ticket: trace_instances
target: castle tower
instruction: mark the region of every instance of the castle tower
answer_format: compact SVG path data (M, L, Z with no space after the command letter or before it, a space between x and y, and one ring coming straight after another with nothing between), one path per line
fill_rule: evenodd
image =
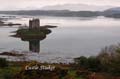
M32 29L38 29L40 26L40 20L38 19L32 19L34 20L29 20L29 28Z

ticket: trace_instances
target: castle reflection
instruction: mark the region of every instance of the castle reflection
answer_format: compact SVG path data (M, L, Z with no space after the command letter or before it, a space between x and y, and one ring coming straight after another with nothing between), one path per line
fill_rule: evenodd
M40 51L40 41L44 40L45 39L47 35L45 37L41 37L37 38L39 37L34 38L36 37L32 38L27 38L20 36L22 37L18 37L21 38L22 41L26 41L29 42L29 51L37 53L41 52Z
M33 52L40 52L40 40L30 40L29 43L29 50Z

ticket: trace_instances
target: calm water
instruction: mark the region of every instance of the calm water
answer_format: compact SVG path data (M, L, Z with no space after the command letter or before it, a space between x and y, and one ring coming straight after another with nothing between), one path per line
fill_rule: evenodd
M39 17L41 20L41 25L50 24L60 26L57 28L52 29L52 33L49 35L48 35L46 39L40 42L41 49L41 53L39 54L45 54L53 56L64 57L77 57L82 55L86 56L97 55L100 51L103 48L110 45L120 43L120 20L118 19L113 19L101 17L95 18L66 18L60 17L62 18L52 17ZM0 50L1 52L4 51L18 50L23 51L29 51L29 43L26 41L21 41L21 39L17 38L9 37L11 36L8 36L13 34L9 32L15 31L18 28L16 27L13 28L9 27L0 27ZM28 20L34 16L28 17L18 16L18 18L9 20L8 22L13 22L17 23L28 24Z

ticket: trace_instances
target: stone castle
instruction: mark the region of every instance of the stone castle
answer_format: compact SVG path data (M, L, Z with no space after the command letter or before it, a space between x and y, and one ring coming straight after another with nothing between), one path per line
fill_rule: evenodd
M29 20L29 29L38 29L40 26L40 20L38 19L31 19L33 20Z

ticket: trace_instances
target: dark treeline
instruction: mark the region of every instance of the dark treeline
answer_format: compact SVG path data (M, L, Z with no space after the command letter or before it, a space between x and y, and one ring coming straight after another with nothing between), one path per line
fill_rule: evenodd
M31 15L36 16L34 15L38 16L36 15L43 16L51 16L66 17L93 17L102 16L116 18L120 18L120 12L111 12L108 10L102 12L98 11L77 11L63 10L21 10L17 11L0 11L0 14L4 14L19 15Z
M51 16L66 17L93 17L102 16L116 18L120 18L120 14L119 10L117 11L111 10L113 9L109 9L107 10L99 12L101 11L77 11L63 10L26 10L12 11L0 11L0 14L4 14L19 15L33 15L36 16L34 15L38 16L36 15L43 16Z
M0 11L0 14L7 14L20 15L35 15L48 16L57 16L70 17L89 17L100 16L100 12L95 11L97 12L89 11L76 11L62 10L47 10L49 11L43 10L22 10L20 11Z

